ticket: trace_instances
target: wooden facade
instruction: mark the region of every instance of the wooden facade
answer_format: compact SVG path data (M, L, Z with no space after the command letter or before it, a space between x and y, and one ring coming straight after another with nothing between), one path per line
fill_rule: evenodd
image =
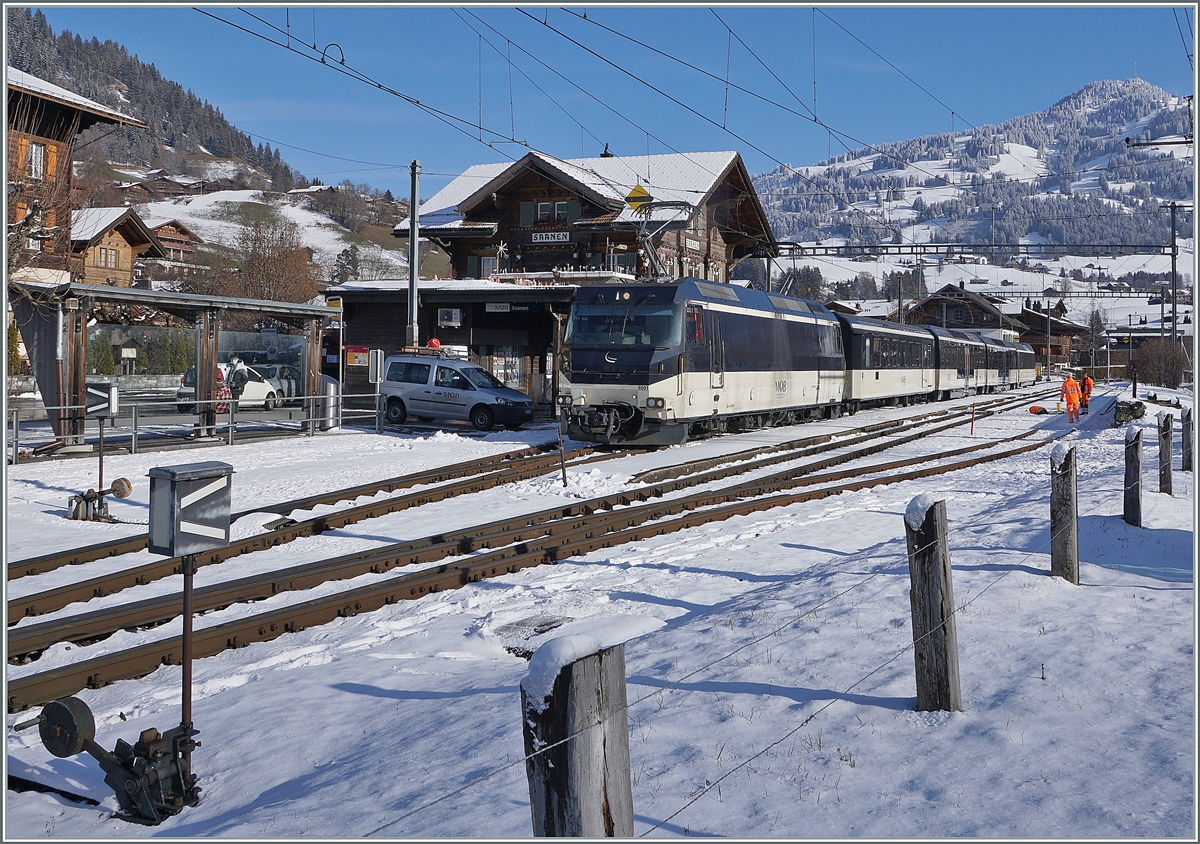
M164 258L163 250L155 237L132 209L126 208L115 209L102 208L73 211L72 257L71 266L73 278L85 284L132 287L137 277L135 264L140 255L149 258Z
M449 254L454 278L489 278L497 275L562 271L618 272L633 275L652 275L650 257L639 251L638 232L644 224L668 275L692 276L727 282L733 265L744 258L776 252L774 236L741 158L737 153L703 153L562 161L540 153L531 153L510 165L472 168L421 206L421 235L438 244ZM643 189L652 201L671 201L682 207L662 211L653 209L649 218L638 217L626 202L627 194ZM395 227L395 236L408 239L408 223L404 220Z
M157 239L163 251L165 260L187 263L194 263L199 245L205 241L177 220L172 219L165 222L151 224L150 229Z
M31 75L9 67L6 74L8 91L6 140L8 197L7 218L10 233L7 271L10 278L45 278L45 270L64 273L68 270L70 251L70 196L73 177L72 160L74 140L79 133L100 122L121 123L146 128L144 124Z

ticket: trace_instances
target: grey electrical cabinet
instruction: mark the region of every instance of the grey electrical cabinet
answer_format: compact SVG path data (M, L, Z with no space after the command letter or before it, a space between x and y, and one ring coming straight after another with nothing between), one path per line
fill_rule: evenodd
M231 516L231 478L233 467L223 462L210 461L198 463L153 468L149 471L150 483L150 510L148 548L151 552L173 557L194 554L228 545Z

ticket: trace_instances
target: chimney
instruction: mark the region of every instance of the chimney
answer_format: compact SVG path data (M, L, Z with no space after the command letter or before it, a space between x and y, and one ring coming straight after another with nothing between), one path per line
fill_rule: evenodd
M961 278L958 283L959 288L961 289L965 289L965 284L964 282Z

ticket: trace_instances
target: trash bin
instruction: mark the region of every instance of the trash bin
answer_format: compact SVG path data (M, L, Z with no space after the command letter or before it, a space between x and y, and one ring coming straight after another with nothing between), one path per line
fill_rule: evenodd
M318 429L326 432L332 428L341 426L341 417L342 413L340 387L338 380L330 376L322 374L320 392L318 418Z

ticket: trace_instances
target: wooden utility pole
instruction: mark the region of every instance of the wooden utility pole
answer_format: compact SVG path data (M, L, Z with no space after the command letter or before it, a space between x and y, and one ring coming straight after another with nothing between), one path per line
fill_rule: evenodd
M1051 574L1062 578L1075 585L1079 585L1078 556L1077 496L1075 449L1059 445L1054 451L1051 460L1051 485L1050 508L1051 542Z
M524 742L533 831L536 837L632 837L634 829L628 738L627 704L623 644L604 649L599 641L589 636L568 636L545 643L531 658L529 675L521 684ZM587 654L562 665L562 659Z
M910 575L910 590L918 711L957 711L962 709L956 628L951 573L951 563L948 549L945 501L938 501L921 512L921 496L909 505L905 519ZM913 521L919 521L919 526L914 528Z

